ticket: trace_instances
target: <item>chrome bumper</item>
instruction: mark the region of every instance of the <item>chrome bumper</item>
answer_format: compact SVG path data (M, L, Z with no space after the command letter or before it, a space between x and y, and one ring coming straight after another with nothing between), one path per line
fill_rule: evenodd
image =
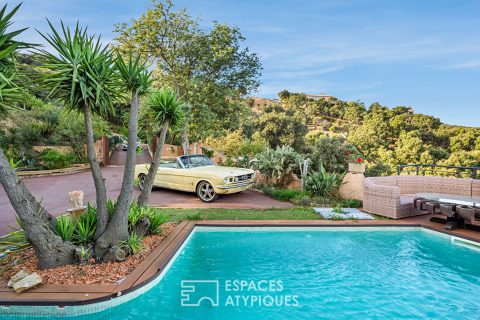
M248 181L246 182L245 182L233 185L225 185L217 186L218 189L227 190L225 189L230 189L239 188L252 185L254 184L254 181Z

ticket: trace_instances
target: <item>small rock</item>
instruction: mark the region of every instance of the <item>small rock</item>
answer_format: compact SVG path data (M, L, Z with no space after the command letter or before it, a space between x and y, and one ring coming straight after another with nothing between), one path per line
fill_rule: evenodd
M18 293L22 292L31 288L33 288L42 283L42 278L36 273L32 273L14 284L13 288L17 294Z
M25 270L27 269L23 269L17 273L9 280L8 284L7 284L9 288L12 288L16 282L20 281L21 280L30 274Z

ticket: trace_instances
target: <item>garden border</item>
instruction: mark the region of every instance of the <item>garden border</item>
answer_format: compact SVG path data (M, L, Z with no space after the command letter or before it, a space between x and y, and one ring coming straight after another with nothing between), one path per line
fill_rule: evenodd
M210 220L182 222L178 224L172 232L157 246L153 252L149 255L119 284L99 285L54 285L46 284L23 293L17 294L8 288L0 288L0 307L5 307L18 305L31 306L69 306L90 304L114 299L144 286L158 277L184 243L196 226L237 227L335 227L343 226L350 227L419 227L475 242L480 244L480 232L476 231L460 229L449 231L445 230L442 224L429 221L432 215L426 215L397 220L346 220L342 221L322 220Z

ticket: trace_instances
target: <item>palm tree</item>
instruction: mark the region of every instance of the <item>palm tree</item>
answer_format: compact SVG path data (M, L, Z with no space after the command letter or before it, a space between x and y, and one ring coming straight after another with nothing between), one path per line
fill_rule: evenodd
M45 67L51 71L43 79L44 84L50 91L49 97L60 99L66 109L83 113L86 130L86 136L87 154L96 190L97 226L96 236L101 235L106 229L109 219L107 211L107 197L104 179L96 155L94 147L94 136L92 122L93 114L103 115L113 111L112 102L119 94L120 85L118 76L115 70L115 59L109 47L101 44L100 37L89 36L86 29L80 28L77 24L73 32L61 22L61 32L57 31L47 19L52 33L45 35L40 33L45 40L52 46L56 54L51 53L45 50L40 51Z
M133 190L135 165L136 161L136 147L138 124L139 98L147 92L152 82L151 73L147 70L146 61L141 61L139 55L134 59L130 51L127 64L120 54L118 54L115 64L122 81L122 88L131 93L131 101L129 113L127 154L121 191L116 203L113 215L104 232L98 235L95 245L95 253L98 258L103 257L109 248L116 245L120 242L128 239L128 212L131 202Z
M138 198L138 202L139 206L147 206L160 160L165 139L169 126L175 126L180 123L184 116L182 107L183 105L181 101L175 93L169 89L164 88L155 92L149 97L148 105L154 118L154 122L158 124L162 127L160 133L158 145L151 163L147 176L143 175L139 177L139 186L142 191Z
M52 268L73 263L75 247L70 243L64 241L52 231L52 226L55 222L54 218L49 214L24 185L10 166L7 158L0 147L0 181L11 203L21 222L28 240L32 245L38 258L38 264L40 268ZM7 33L7 29L11 24L10 20L21 5L16 6L10 13L6 14L6 4L0 11L0 113L4 113L13 106L22 93L21 88L16 85L15 53L20 48L26 48L31 45L16 41L14 37L26 29L23 29Z

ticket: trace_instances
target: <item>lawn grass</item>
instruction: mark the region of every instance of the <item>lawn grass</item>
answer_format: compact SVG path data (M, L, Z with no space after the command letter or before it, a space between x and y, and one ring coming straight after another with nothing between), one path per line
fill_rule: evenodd
M311 208L295 207L296 208L284 209L265 209L261 210L255 209L160 209L161 211L170 215L170 221L193 220L317 220L322 218Z

